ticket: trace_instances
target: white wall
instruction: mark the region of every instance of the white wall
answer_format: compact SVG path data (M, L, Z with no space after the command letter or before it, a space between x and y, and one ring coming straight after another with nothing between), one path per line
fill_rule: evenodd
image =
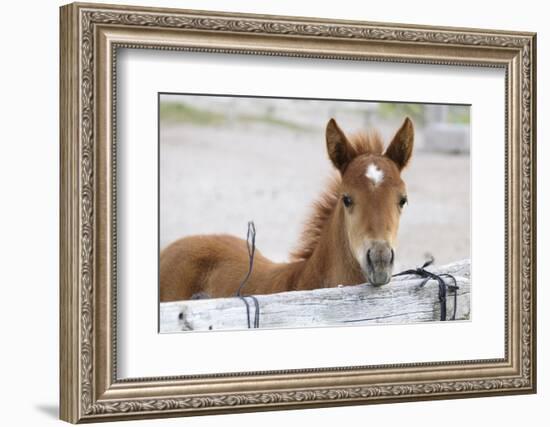
M0 85L0 285L2 289L0 308L2 339L0 358L1 417L4 425L51 425L57 422L58 382L58 87L58 0L6 2L2 5ZM140 1L134 0L135 4L189 8L379 21L538 31L538 88L539 222L538 226L539 262L538 282L539 286L539 395L533 395L385 405L260 413L172 420L131 422L123 425L166 425L209 426L237 423L240 427L263 425L331 425L345 423L349 425L386 425L433 426L444 422L446 426L476 425L488 421L497 426L542 425L550 403L550 378L546 364L550 353L547 329L550 319L546 305L550 296L546 286L550 270L545 260L550 252L549 230L550 204L545 197L550 171L542 166L550 159L549 139L550 125L539 118L550 116L550 106L547 77L550 73L550 34L543 3L534 0L486 2L464 0L457 2L395 0L374 2L343 0L335 2L317 2L302 0L275 0L268 2L237 0Z

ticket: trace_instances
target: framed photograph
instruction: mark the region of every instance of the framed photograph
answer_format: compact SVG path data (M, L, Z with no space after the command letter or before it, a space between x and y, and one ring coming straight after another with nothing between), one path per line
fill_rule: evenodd
M470 105L459 105L168 93L159 93L159 232L160 250L159 275L159 328L161 333L197 331L363 325L470 319ZM440 308L440 283L436 279L409 271L423 264L425 257L437 258L438 272L447 275ZM350 158L342 163L339 154L348 150ZM341 126L353 129L366 129L347 134ZM400 285L386 286L391 278Z
M73 4L61 7L61 214L60 353L61 419L71 422L99 421L528 393L536 392L536 159L535 128L536 36L528 33L88 4Z

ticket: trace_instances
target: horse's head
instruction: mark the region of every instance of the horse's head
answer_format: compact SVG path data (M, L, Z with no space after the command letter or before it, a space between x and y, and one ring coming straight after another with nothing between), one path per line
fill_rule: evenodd
M333 118L328 122L326 132L327 149L330 159L341 175L341 183L339 189L339 207L346 238L350 249L368 282L375 285L387 284L391 279L395 254L394 250L401 213L407 201L406 188L400 173L410 160L413 147L414 131L412 121L407 117L384 153L381 142L376 138L364 141L363 145L350 142Z

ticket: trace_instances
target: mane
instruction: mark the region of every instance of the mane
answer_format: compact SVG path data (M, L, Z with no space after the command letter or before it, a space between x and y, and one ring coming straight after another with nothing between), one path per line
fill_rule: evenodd
M298 247L290 254L291 261L307 260L312 254L319 241L323 227L333 212L339 200L339 190L341 182L341 175L334 173L330 178L326 189L313 204L312 211L308 218L302 231ZM383 154L383 143L378 133L374 132L360 132L351 136L349 140L358 155L370 154L379 155Z
M352 135L349 139L349 141L355 149L357 155L371 154L378 155L382 155L384 149L384 145L380 136L377 132L373 131L369 132L359 132Z

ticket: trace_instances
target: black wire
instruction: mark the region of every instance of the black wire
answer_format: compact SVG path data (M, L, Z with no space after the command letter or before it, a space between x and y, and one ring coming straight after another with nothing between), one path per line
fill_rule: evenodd
M243 301L246 307L247 323L248 328L251 329L250 318L250 308L246 297L241 294L243 288L249 279L253 269L255 250L256 229L253 221L249 221L248 224L247 237L246 241L249 258L249 268L247 274L241 282L236 294L237 297ZM247 296L252 299L255 307L254 321L253 326L255 328L259 328L260 309L258 299L253 295Z
M414 269L409 269L393 275L393 277L408 275L417 275L425 279L419 286L424 286L430 279L437 280L439 287L439 292L438 296L440 305L440 321L446 321L447 305L447 290L450 290L454 292L454 304L452 320L456 320L457 302L457 292L459 288L455 277L448 273L443 273L438 275L425 269L434 262L434 258L430 257L421 267ZM453 281L453 285L447 285L443 279L443 277L448 277Z
M447 285L447 288L452 291L453 291L454 303L452 320L456 320L457 307L458 303L457 299L459 286L457 284L456 278L452 275L448 273L444 273L439 276L442 277L446 277L450 278L453 282L455 284L451 285Z

